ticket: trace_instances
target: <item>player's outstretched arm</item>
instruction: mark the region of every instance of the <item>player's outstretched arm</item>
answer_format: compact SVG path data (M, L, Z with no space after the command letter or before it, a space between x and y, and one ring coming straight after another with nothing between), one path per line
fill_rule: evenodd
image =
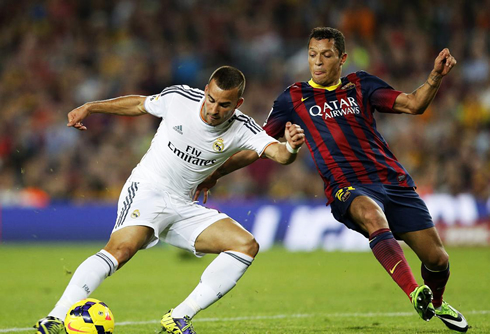
M130 95L128 96L120 97L112 99L100 101L89 102L73 110L68 113L68 120L67 127L73 127L79 130L87 130L86 126L81 122L92 113L100 113L113 114L127 116L137 116L147 113L144 108L145 96Z
M396 99L393 107L394 111L411 114L422 114L427 108L434 98L441 84L443 77L446 76L457 63L456 59L450 53L449 49L445 48L439 53L434 62L434 67L425 83L410 94L401 93Z
M264 155L268 158L284 165L292 163L296 158L298 152L305 140L304 130L298 125L287 122L286 125L284 138L286 139L286 143L279 143L268 146L264 151Z

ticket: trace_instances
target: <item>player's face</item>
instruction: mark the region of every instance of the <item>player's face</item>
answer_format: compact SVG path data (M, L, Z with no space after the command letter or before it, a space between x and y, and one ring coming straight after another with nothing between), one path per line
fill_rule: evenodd
M205 99L201 115L205 122L214 126L221 124L230 118L236 109L243 103L244 99L241 96L239 99L238 87L230 90L223 90L216 84L215 80L212 80L205 88Z
M309 42L308 56L309 68L313 81L319 85L328 87L337 84L339 79L340 79L342 66L347 58L347 54L339 55L339 51L335 48L334 39L327 39L317 40L313 38Z

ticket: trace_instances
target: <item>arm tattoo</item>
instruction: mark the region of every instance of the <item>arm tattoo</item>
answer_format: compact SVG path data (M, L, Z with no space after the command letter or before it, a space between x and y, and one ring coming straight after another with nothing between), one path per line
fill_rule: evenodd
M430 75L426 82L429 86L433 88L437 88L439 87L441 82L442 76L437 74L433 74L435 75ZM432 80L433 84L432 85L429 81L429 79Z
M426 83L431 87L434 88L438 88L439 86L440 85L435 85L431 84L427 79Z

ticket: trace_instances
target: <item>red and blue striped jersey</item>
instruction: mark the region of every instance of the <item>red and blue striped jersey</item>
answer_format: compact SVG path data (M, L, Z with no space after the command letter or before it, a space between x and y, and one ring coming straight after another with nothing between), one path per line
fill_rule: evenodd
M363 71L359 71L341 78L338 87L332 90L318 85L312 81L296 83L288 87L276 100L264 126L268 134L276 138L283 136L286 122L290 121L301 126L305 132L306 142L319 173L325 183L325 194L330 204L333 200L333 192L342 187L363 184L386 184L407 187L415 187L413 180L391 151L386 141L378 131L373 115L375 110L382 112L391 112L396 98L401 92L397 91L380 79Z

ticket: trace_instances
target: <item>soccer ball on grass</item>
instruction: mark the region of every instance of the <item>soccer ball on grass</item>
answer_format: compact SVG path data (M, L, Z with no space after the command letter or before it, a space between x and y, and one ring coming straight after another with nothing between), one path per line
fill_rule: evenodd
M96 299L91 298L87 298L76 303L70 308L64 321L67 334L78 334L82 333L93 334L112 334L114 330L114 318L112 313L106 304Z

